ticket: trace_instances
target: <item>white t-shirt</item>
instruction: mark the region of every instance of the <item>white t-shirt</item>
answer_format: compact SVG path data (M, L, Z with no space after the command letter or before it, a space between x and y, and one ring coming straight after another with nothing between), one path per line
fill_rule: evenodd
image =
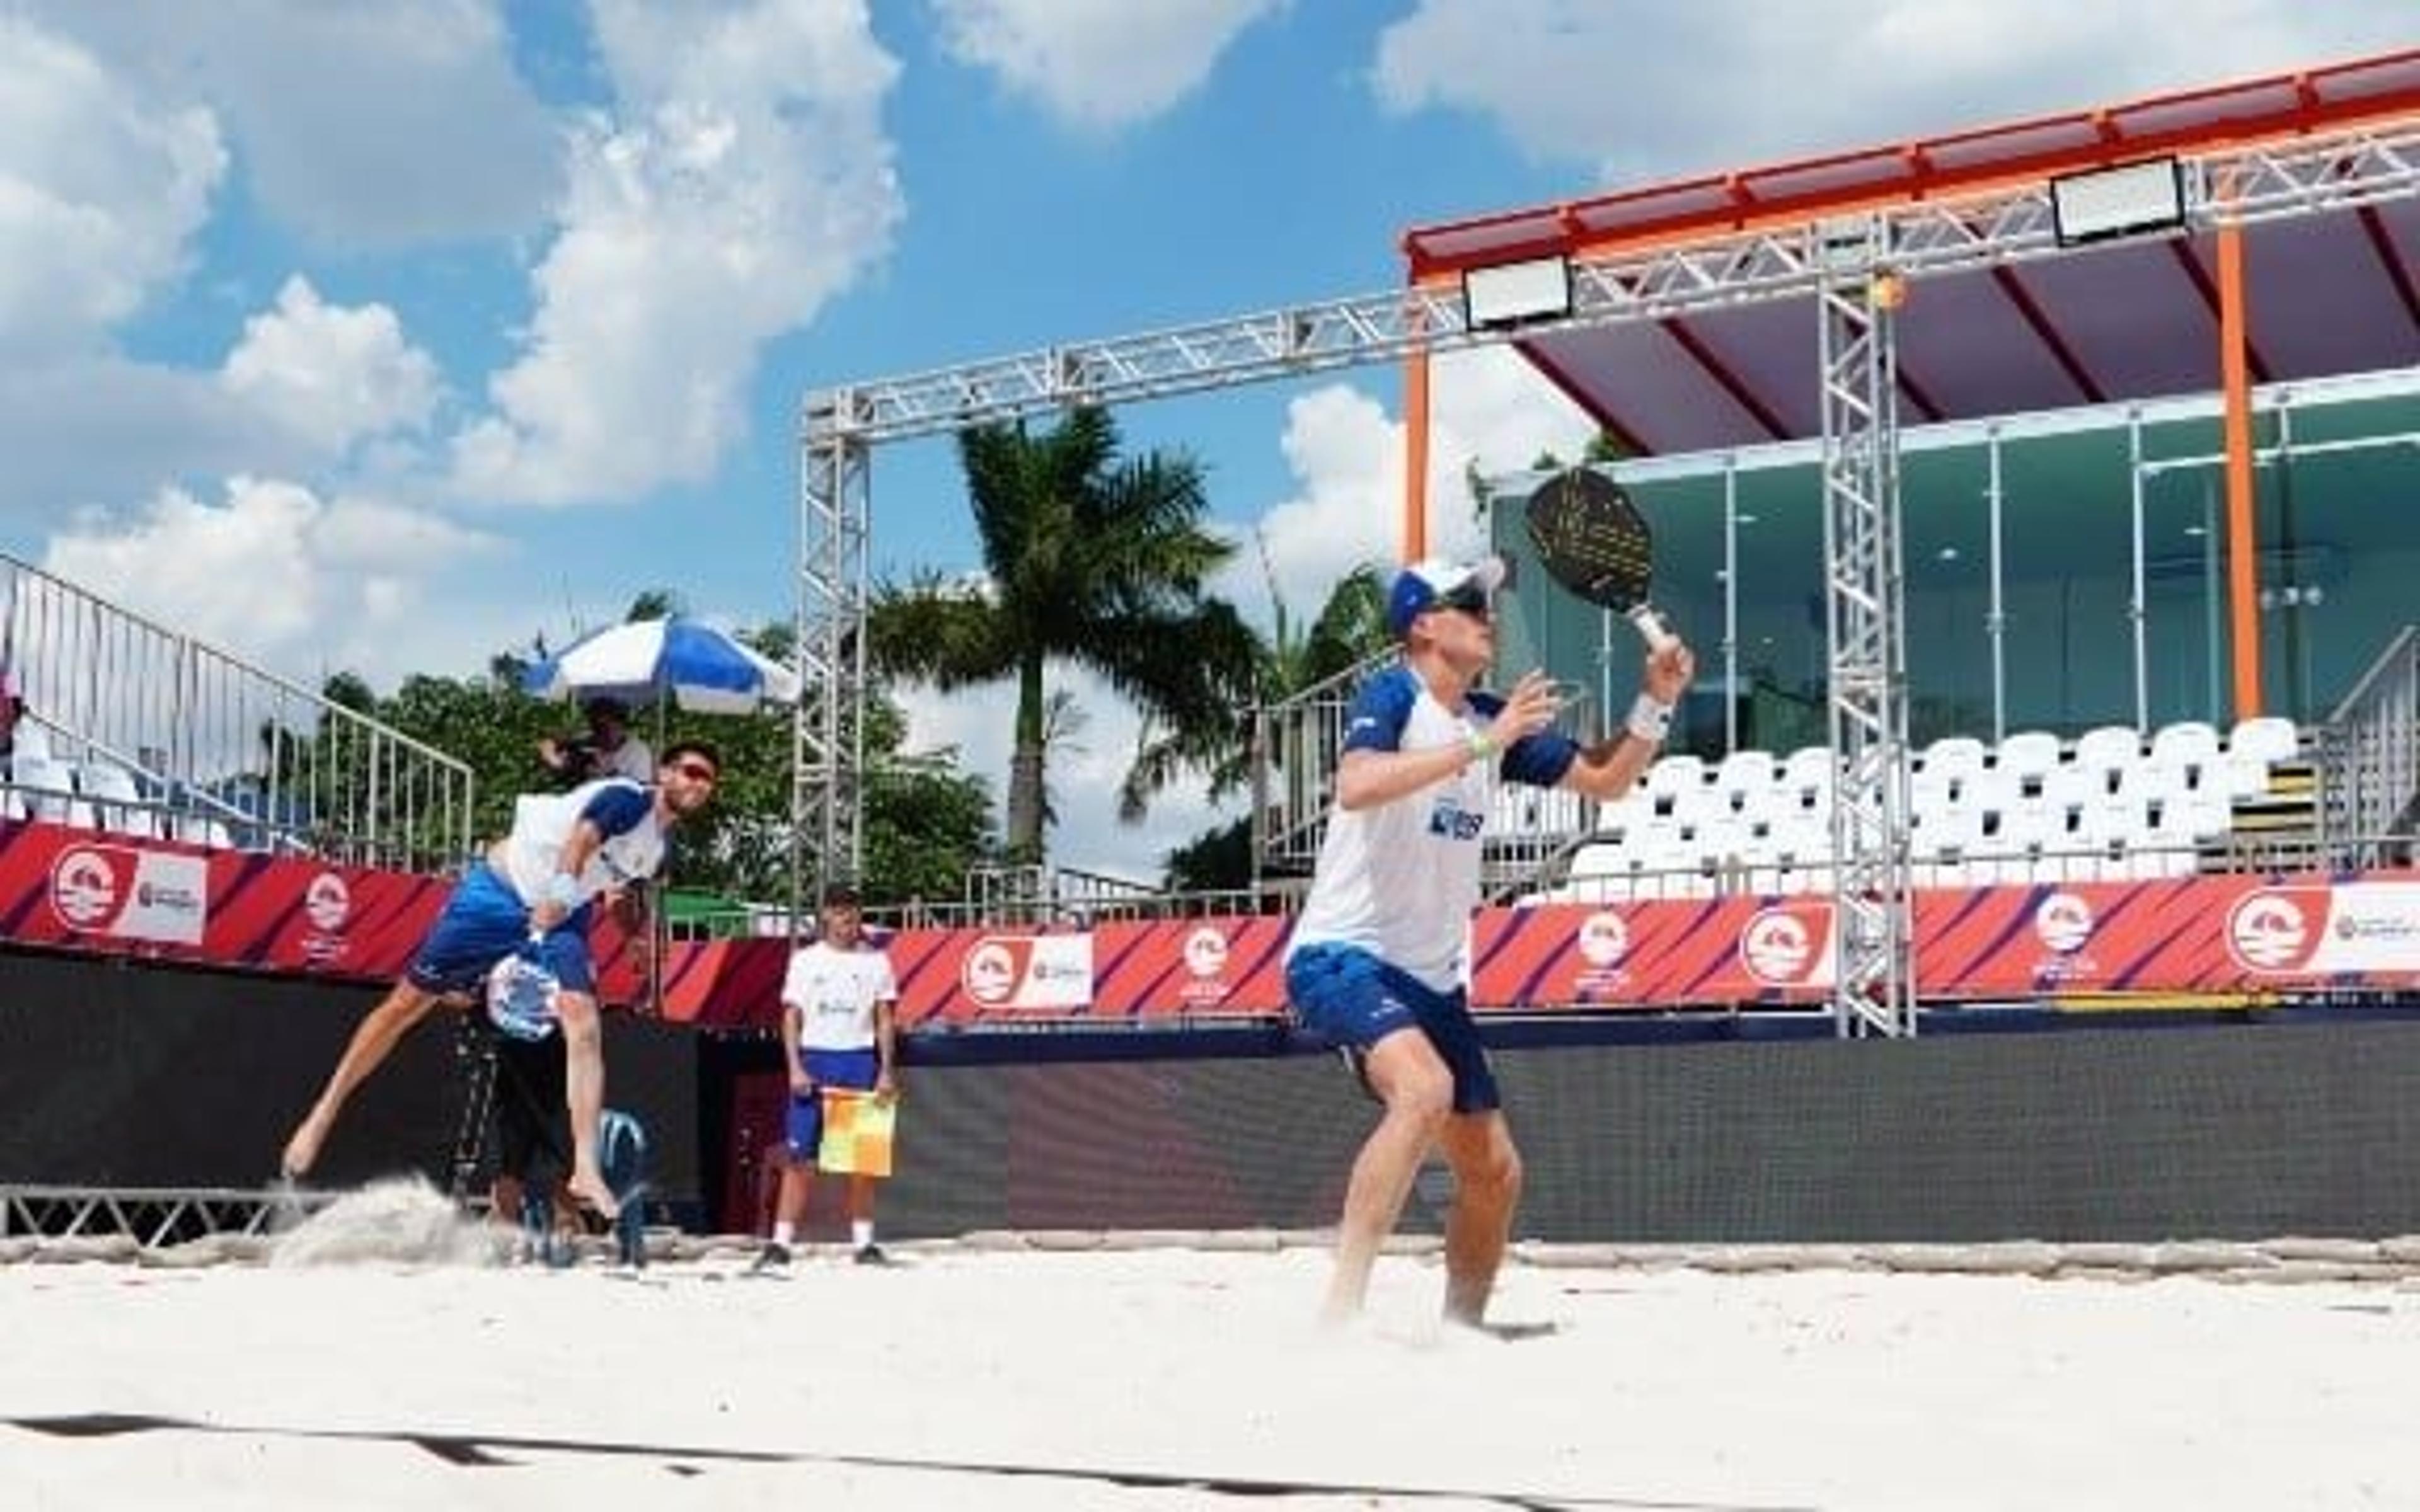
M1331 813L1307 901L1289 939L1288 955L1309 944L1332 943L1362 948L1442 994L1463 985L1469 916L1481 901L1483 833L1497 779L1550 788L1561 780L1578 752L1575 742L1549 731L1516 742L1494 764L1473 761L1450 778L1380 806ZM1344 750L1408 751L1464 745L1501 711L1501 700L1489 693L1472 692L1463 711L1447 710L1408 666L1399 663L1376 673L1361 687L1348 715Z
M795 950L787 965L781 995L783 1005L800 1013L799 1045L805 1050L861 1050L876 1046L876 1007L881 1002L896 1002L898 988L886 951L864 942L845 951L820 940Z
M652 789L624 779L614 778L587 782L563 795L526 795L517 799L513 827L504 843L506 876L524 903L534 905L543 898L559 866L561 850L582 817L595 824L604 840L577 878L581 903L655 873L663 862L665 840L656 822Z
M656 764L648 744L637 735L626 733L620 743L610 752L599 751L597 776L622 777L644 784L652 784L656 776Z

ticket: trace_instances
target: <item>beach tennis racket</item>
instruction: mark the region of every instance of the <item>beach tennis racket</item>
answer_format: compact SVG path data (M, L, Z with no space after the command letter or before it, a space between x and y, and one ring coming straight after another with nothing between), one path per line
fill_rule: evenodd
M1627 492L1603 474L1586 468L1571 468L1544 481L1526 502L1525 522L1530 541L1547 573L1575 596L1629 617L1652 650L1661 652L1678 641L1648 599L1652 565L1652 537L1646 520Z
M554 1032L558 1019L556 997L562 988L559 980L537 957L538 939L534 936L527 946L496 963L485 983L484 1000L489 1018L500 1032L522 1041L539 1041Z

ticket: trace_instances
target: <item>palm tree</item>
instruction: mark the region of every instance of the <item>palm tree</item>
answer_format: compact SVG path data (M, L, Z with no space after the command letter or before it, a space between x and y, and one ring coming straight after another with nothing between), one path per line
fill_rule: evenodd
M1309 630L1297 631L1272 580L1273 635L1256 645L1252 697L1261 707L1272 707L1362 663L1392 643L1384 623L1384 587L1379 569L1365 563L1337 581ZM1213 802L1246 790L1252 778L1251 729L1247 719L1190 731L1145 726L1140 749L1121 792L1121 816L1130 822L1140 817L1150 800L1187 769L1206 774Z
M1122 458L1115 424L1105 410L1083 406L1047 431L1032 435L1021 424L974 426L960 433L959 449L985 563L982 582L949 582L931 573L876 594L869 614L869 657L883 672L948 692L1014 677L1017 693L1005 841L1010 859L1034 861L1043 856L1048 665L1060 662L1090 669L1140 708L1152 725L1198 736L1210 728L1239 723L1254 664L1254 637L1230 605L1203 594L1203 584L1235 548L1202 524L1207 506L1201 468L1188 455L1157 451Z

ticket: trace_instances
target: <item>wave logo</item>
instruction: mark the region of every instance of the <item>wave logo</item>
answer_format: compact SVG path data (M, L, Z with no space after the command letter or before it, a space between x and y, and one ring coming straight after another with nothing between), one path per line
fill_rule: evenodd
M1216 979L1223 973L1229 958L1229 944L1223 932L1215 926L1206 924L1196 928L1187 935L1183 947L1183 958L1186 968L1192 977L1202 980Z
M2305 964L2317 947L2318 936L2303 903L2285 892L2265 890L2246 894L2229 912L2226 933L2228 949L2239 964L2254 971L2290 971Z
M112 853L86 845L66 849L54 863L51 875L50 901L54 913L70 930L85 931L105 927L116 915L124 890L116 859Z
M2032 920L2035 933L2047 949L2061 955L2073 953L2088 943L2097 921L2089 904L2083 897L2071 892L2059 891L2049 894L2036 908Z
M334 933L341 930L349 919L350 908L349 891L342 878L334 873L323 872L313 878L306 887L303 902L304 912L313 928L323 933Z
M1026 974L1027 960L1031 947L1026 941L985 937L970 949L960 964L960 982L964 991L980 1005L996 1006L1009 1001L1016 994Z
M1815 959L1816 933L1802 915L1786 909L1771 909L1757 914L1743 930L1740 944L1741 959L1751 976L1769 984L1785 985L1799 983L1808 976Z
M1628 954L1630 940L1627 926L1619 915L1611 912L1598 912L1590 915L1578 924L1575 940L1582 958L1592 967L1608 968L1620 963Z

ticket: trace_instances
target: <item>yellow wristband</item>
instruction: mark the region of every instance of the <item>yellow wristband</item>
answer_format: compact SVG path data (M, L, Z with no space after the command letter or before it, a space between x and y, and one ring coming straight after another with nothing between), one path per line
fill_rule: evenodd
M1472 760L1487 760L1495 754L1495 744L1491 736L1483 731L1471 730L1466 732L1466 737L1469 755Z

